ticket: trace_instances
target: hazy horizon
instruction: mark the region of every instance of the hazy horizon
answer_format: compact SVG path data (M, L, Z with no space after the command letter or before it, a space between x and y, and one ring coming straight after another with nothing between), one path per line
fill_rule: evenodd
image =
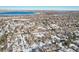
M0 6L0 10L54 10L57 11L55 10L62 11L79 11L79 6Z

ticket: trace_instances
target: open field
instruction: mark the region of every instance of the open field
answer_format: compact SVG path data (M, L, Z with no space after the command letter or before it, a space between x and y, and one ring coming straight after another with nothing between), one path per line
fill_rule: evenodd
M41 12L35 15L28 15L12 16L0 16L0 51L3 52L79 52L79 11L70 11L72 12L68 11L64 12L64 11L59 12L55 11L35 11L37 12Z

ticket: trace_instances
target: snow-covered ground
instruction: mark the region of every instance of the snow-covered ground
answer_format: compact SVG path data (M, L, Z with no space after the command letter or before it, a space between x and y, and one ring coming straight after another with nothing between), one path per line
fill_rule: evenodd
M5 19L3 16L3 20L1 17L0 20L0 51L17 52L40 52L38 51L43 52L49 52L47 51L53 52L57 51L58 52L78 52L79 50L79 27L74 27L76 26L72 24L76 24L76 25L78 24L76 23L71 19L70 21L66 19L65 19L67 17L67 15L64 19L66 20L64 22L63 20L62 22L62 17L60 16L55 16L55 17L53 16L49 19L50 15L49 17L49 14L47 19L42 16L39 17L43 19L44 20L40 20L37 16L36 20L35 17L32 21L32 18L30 19L31 18L27 19L29 18L25 19L27 18L23 19L18 19L20 18L16 19L12 18L13 19L9 18L11 19L8 18L7 20L7 16ZM63 25L65 24L67 23L67 25ZM58 21L57 19L58 17ZM47 20L48 18L49 20ZM79 22L78 20L77 23L78 21Z

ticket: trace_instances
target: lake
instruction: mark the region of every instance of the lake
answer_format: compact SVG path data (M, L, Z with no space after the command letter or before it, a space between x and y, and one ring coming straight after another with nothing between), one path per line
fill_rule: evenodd
M22 12L14 11L16 12L11 11L13 12L0 12L0 16L11 16L22 15L32 15L37 13L35 12Z

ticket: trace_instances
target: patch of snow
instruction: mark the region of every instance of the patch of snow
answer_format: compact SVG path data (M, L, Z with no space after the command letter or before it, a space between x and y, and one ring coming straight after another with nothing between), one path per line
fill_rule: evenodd
M35 32L37 33L32 33L37 37L43 37L44 35L44 33L42 32Z
M40 29L45 30L47 29L41 26L40 26L36 29Z
M48 44L52 44L51 39L50 41L49 39Z
M5 32L4 31L0 29L0 38Z
M41 47L45 45L43 42L39 42L39 47Z
M68 52L76 52L72 49L69 48L65 51Z
M77 30L73 32L76 34L74 35L79 36L79 31Z
M79 45L79 40L75 40L74 43L77 43L75 44Z
M17 20L20 21L18 20L24 21L29 20L31 19L11 19L13 20Z
M38 46L39 45L35 43L31 45L31 48L37 48Z
M51 27L57 29L59 28L59 26L55 24L51 24Z
M52 42L56 42L54 41L59 42L60 42L61 39L59 37L55 36L52 35L51 38L52 38Z
M64 46L62 46L62 43L57 44L60 46L58 47L64 48Z

